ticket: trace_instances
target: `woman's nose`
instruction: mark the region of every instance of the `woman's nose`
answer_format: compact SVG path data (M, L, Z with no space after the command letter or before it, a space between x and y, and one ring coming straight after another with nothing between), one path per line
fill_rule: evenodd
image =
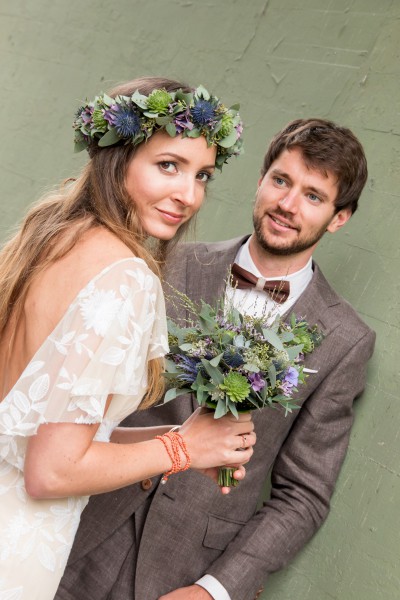
M196 181L188 177L184 177L179 183L173 195L174 200L186 206L192 206L196 201Z

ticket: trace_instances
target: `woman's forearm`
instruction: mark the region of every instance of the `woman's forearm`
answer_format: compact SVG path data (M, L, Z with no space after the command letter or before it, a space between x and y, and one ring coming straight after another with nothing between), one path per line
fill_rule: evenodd
M168 425L149 427L117 427L113 432L111 436L111 442L120 444L133 443L144 441L152 439L157 435L162 435L170 430L175 426L171 424L172 425Z

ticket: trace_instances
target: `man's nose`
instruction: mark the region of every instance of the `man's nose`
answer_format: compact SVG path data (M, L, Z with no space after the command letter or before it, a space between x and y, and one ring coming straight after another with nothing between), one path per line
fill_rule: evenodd
M279 199L278 204L284 211L293 213L297 212L298 208L299 198L299 193L293 189L289 189L283 197Z

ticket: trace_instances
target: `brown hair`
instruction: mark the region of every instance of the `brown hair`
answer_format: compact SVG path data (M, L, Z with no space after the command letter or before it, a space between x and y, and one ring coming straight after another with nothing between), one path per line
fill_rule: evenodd
M115 146L101 149L94 145L90 149L90 159L78 178L70 183L61 185L58 190L47 195L29 210L19 230L6 244L0 253L0 279L2 292L0 296L0 337L11 316L18 318L29 286L33 279L50 264L65 256L89 229L96 226L103 226L118 237L135 255L145 260L149 267L158 275L170 243L161 241L154 244L152 251L146 246L146 236L137 214L135 206L126 192L125 185L126 171L137 147L130 145ZM115 87L109 95L113 97L119 94L130 95L136 90L148 96L156 87L174 91L181 88L186 92L192 90L187 85L177 81L158 77L147 77L133 80ZM162 360L156 359L148 363L148 391L140 406L141 409L149 406L159 399L162 392ZM183 233L184 225L179 233Z
M291 122L274 136L265 155L261 171L262 178L266 173L271 165L284 151L299 147L307 167L319 170L325 174L331 172L337 177L338 192L335 202L336 212L349 207L352 213L356 211L359 198L366 182L368 174L366 158L361 144L354 134L348 129L327 120L316 118L312 119L299 119Z

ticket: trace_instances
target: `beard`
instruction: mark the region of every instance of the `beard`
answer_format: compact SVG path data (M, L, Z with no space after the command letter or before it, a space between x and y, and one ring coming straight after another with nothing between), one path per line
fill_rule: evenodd
M277 242L273 240L273 235L271 240L267 239L268 233L263 230L263 214L261 217L253 213L253 223L255 236L260 247L270 254L278 256L286 256L300 253L314 246L323 236L331 220L331 218L322 226L318 229L310 232L306 237L302 238L301 235L293 242L285 242L281 245ZM291 221L291 217L279 208L274 211L274 216L278 217L282 216L289 222ZM300 234L301 234L301 229L297 229Z

